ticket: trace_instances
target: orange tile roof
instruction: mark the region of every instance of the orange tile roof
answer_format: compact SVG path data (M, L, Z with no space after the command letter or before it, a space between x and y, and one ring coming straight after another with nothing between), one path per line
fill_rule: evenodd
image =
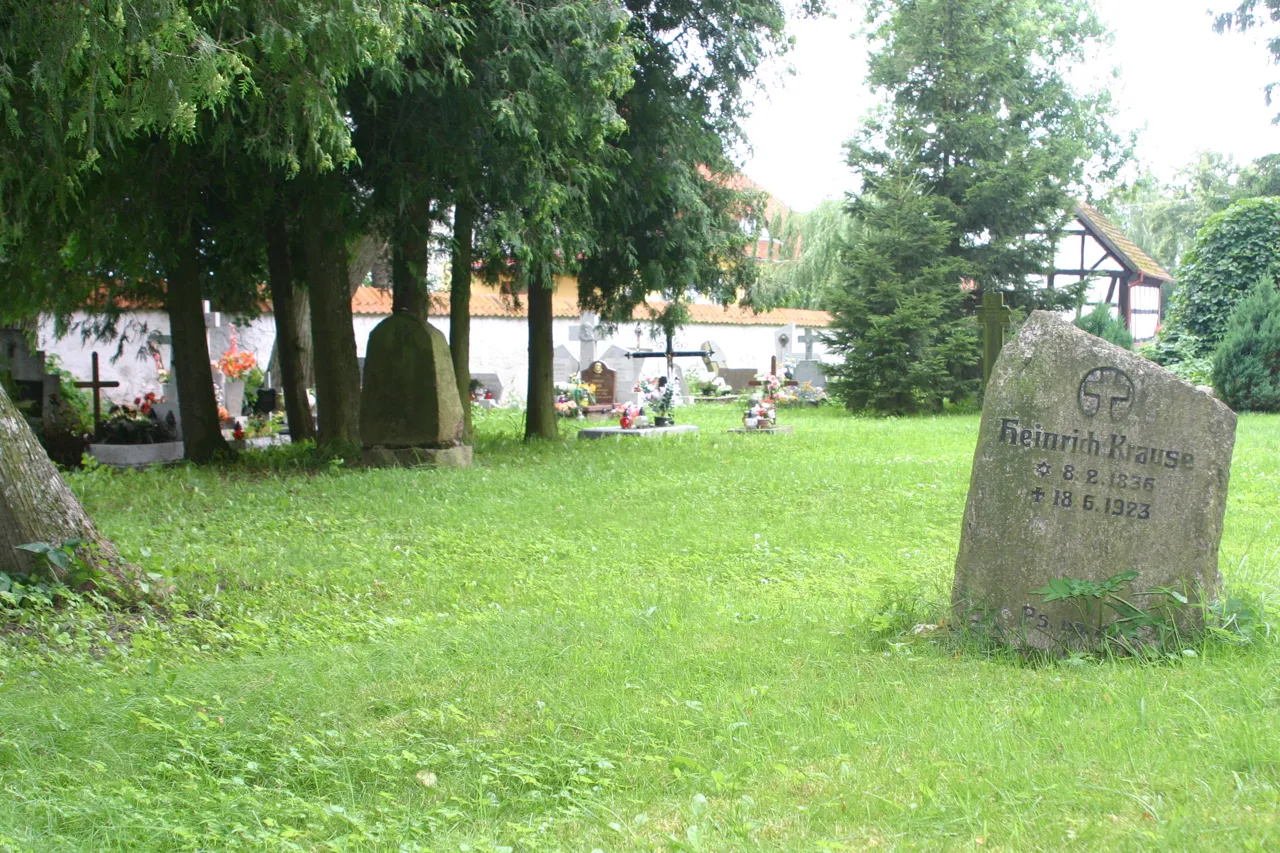
M827 312L803 309L778 309L757 313L746 307L693 304L688 306L690 321L697 324L719 325L752 325L775 326L793 323L799 326L824 328L829 325L831 318ZM526 303L522 300L518 308L510 296L492 293L473 293L470 300L470 315L474 317L495 317L522 318L527 315ZM390 291L369 287L360 287L351 301L354 314L375 315L391 313L392 300ZM576 300L553 296L553 316L559 318L578 318L581 312ZM448 316L450 308L448 293L432 293L430 316ZM665 305L660 302L650 302L634 310L633 320L640 321L649 319L649 311L661 312Z
M1111 252L1115 255L1120 263L1134 272L1141 273L1143 277L1171 283L1175 279L1161 265L1125 236L1121 229L1102 216L1100 212L1086 203L1081 202L1076 205L1077 216L1082 225Z

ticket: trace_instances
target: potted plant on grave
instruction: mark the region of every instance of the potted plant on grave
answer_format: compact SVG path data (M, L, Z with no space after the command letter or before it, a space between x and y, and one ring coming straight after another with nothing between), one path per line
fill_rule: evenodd
M666 377L659 377L655 379L643 378L637 384L634 390L641 394L654 416L654 426L670 426L674 424L673 410L675 402L675 384L668 381Z

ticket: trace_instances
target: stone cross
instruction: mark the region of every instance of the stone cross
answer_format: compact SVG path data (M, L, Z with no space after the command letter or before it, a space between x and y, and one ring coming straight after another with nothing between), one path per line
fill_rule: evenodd
M596 342L598 335L598 315L590 312L582 312L579 324L570 326L569 331L569 340L580 342L579 364L592 364L596 359Z
M102 381L100 377L98 352L94 351L91 355L92 380L88 382L74 382L76 388L92 388L94 407L94 435L97 436L100 430L101 414L101 404L100 389L119 387L120 383L116 381Z
M1003 294L996 291L984 291L982 305L978 315L983 324L983 375L984 385L988 382L995 362L1003 346L1005 329L1012 311L1004 305Z
M814 359L814 344L821 340L811 327L804 327L804 333L797 338L798 341L804 344L804 359L810 361Z

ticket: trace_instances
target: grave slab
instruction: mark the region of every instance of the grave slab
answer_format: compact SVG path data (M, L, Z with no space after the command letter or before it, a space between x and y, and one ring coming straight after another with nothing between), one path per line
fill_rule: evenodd
M965 619L981 619L1014 645L1044 648L1094 645L1098 638L1073 601L1046 602L1036 592L1057 577L1102 582L1128 570L1140 573L1124 593L1171 587L1194 601L1215 599L1219 589L1218 557L1237 416L1221 402L1146 359L1108 343L1047 312L1034 312L996 361L985 396L955 572L953 602ZM1140 598L1148 610L1164 596Z
M650 439L676 437L698 433L699 429L696 425L678 424L673 426L659 427L650 427L638 429L624 429L620 427L593 427L581 429L578 434L578 439L599 439L609 437L649 438Z
M761 428L748 429L742 427L729 429L728 432L738 434L784 435L790 435L794 434L794 425L782 425L774 427L761 429Z
M120 445L95 443L90 445L89 452L100 464L120 468L143 468L156 464L166 464L178 461L184 458L184 444L180 441L135 445Z

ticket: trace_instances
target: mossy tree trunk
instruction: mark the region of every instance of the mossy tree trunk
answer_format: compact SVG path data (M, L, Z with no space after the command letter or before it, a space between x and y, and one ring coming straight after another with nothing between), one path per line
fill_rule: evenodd
M346 247L339 202L332 194L327 194L304 205L301 225L314 347L318 420L318 445L330 454L345 456L359 451L360 380L354 331Z
M30 573L34 566L34 555L16 549L20 545L38 542L60 545L68 540L77 539L85 543L77 552L86 563L126 584L133 584L136 579L111 542L103 537L65 483L20 412L0 385L0 572L23 575Z
M201 273L196 228L188 224L185 234L176 236L173 249L174 257L166 276L166 307L169 319L185 454L187 459L196 463L205 463L230 450L222 434L214 388L201 291Z
M316 438L316 432L307 392L314 382L309 304L305 292L298 287L293 268L290 237L284 218L275 217L266 224L266 239L270 286L276 329L276 336L271 366L278 371L275 377L284 393L284 400L291 440L300 441Z
M469 304L471 293L475 208L471 202L460 202L455 206L450 291L450 350L459 393L464 413L464 442L471 445L473 430L470 390L471 375L469 366L470 326Z
M540 273L530 277L527 296L528 310L528 363L527 408L525 440L557 438L557 426L555 406L553 344L553 292L550 282Z

